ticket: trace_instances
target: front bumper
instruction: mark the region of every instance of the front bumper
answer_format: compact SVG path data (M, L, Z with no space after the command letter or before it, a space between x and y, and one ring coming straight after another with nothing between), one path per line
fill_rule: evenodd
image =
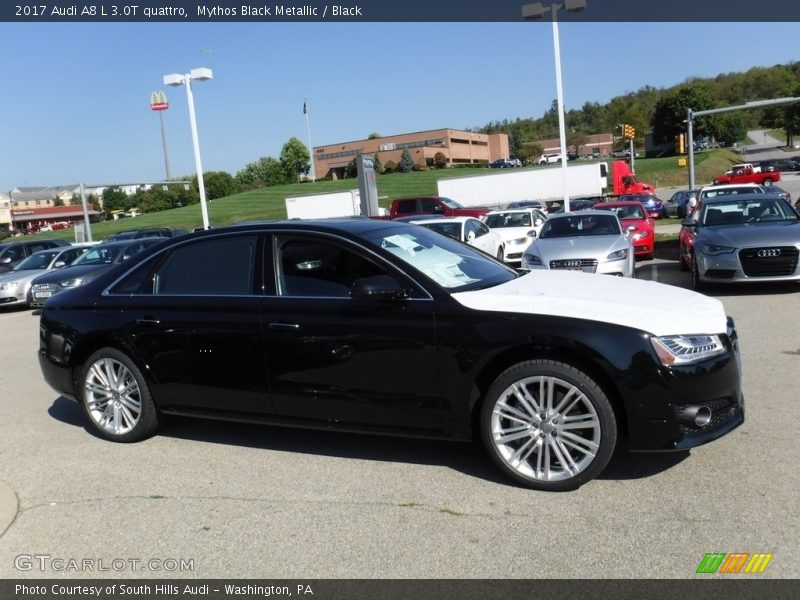
M794 281L800 281L800 250L794 246L770 246L768 247L753 247L738 249L730 254L707 255L700 251L694 253L701 281L711 283L748 283Z
M729 318L727 332L723 339L726 350L724 354L692 365L661 368L662 387L654 389L646 396L639 396L629 415L630 423L630 449L635 452L684 450L706 444L731 432L744 422L745 404L741 385L742 367L738 338L733 321ZM710 411L710 420L702 425L689 424L681 420L681 415L687 408L703 407Z

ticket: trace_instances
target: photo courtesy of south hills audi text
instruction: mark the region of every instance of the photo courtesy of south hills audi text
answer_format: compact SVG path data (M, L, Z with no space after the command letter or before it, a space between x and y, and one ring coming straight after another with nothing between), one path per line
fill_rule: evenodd
M147 583L127 584L95 582L91 584L80 584L58 583L44 585L40 584L15 584L14 589L15 596L22 598L28 596L36 597L48 596L76 598L81 597L138 597L155 595L168 597L183 596L190 597L210 595L212 591L216 594L223 592L227 595L255 595L263 597L280 596L293 596L302 597L315 595L312 586L306 583L300 583L291 587L283 585L222 584L194 583Z

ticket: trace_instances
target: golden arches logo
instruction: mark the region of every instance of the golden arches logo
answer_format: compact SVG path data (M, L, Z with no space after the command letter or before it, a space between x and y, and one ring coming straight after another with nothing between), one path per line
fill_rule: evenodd
M169 104L166 96L163 91L155 91L151 93L150 100L150 105L152 110L157 111L164 110L168 109Z

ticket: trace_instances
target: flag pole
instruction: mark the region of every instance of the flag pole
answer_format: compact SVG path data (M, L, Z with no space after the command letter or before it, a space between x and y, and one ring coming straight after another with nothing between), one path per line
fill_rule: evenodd
M307 104L307 97L304 97L304 102L303 111L305 116L307 128L308 147L309 149L311 169L311 176L312 182L315 182L315 165L313 153L313 148L311 144L311 137L309 119L308 109Z

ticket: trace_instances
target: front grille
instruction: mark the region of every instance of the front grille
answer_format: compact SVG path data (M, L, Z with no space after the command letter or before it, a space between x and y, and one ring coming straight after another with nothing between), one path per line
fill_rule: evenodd
M727 279L731 279L735 276L736 272L735 270L721 269L710 269L705 272L706 277L710 278Z
M683 435L689 437L699 435L722 425L735 416L736 412L736 406L733 400L729 397L724 397L701 403L702 405L708 407L712 414L710 421L705 425L701 427L697 427L689 425L680 424L680 429Z
M778 246L774 247L747 248L740 251L739 256L743 271L748 277L766 277L789 276L794 274L797 266L799 250L793 246Z
M521 251L520 253L510 253L506 255L506 259L511 260L521 259L522 255Z
M35 284L37 285L33 286L32 290L36 292L45 291L51 291L55 289L55 284Z
M585 272L595 272L597 265L597 259L565 259L563 260L554 260L549 262L550 269L575 270L581 270Z

